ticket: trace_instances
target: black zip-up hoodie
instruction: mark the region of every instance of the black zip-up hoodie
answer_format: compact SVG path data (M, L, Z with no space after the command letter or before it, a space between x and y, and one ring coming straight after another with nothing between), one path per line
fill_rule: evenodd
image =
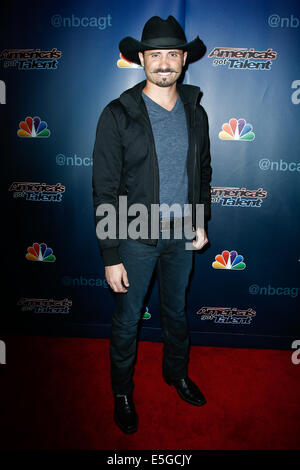
M119 195L127 196L127 206L137 203L145 204L149 212L149 233L151 220L150 216L151 204L159 204L159 171L152 129L147 110L141 93L146 84L146 79L133 87L123 92L118 99L114 99L103 109L98 122L93 154L93 173L92 182L95 224L107 215L96 215L97 209L100 204L108 203L114 205L118 217ZM187 161L188 187L188 200L192 207L192 224L194 228L196 218L195 209L197 204L204 204L204 217L206 230L210 212L211 191L210 184L212 171L211 166L210 148L207 116L205 110L199 103L200 88L196 86L177 83L177 90L183 103L187 119L188 137L189 143ZM117 223L116 238L98 239L101 254L105 266L118 264L122 262L118 248L119 244ZM138 241L152 245L157 245L157 239L145 238L137 238ZM135 217L128 217L128 223Z

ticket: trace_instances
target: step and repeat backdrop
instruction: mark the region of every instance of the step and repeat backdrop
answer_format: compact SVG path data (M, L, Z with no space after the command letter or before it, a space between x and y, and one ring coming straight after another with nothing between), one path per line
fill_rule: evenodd
M300 337L299 215L300 137L300 2L288 0L259 1L244 5L240 1L158 0L87 0L74 2L54 1L45 4L35 1L28 3L11 1L1 18L0 88L2 171L5 207L3 220L6 234L4 254L5 302L1 313L2 330L24 334L48 334L103 338L109 336L114 297L107 283L95 233L92 198L92 154L98 117L107 103L146 77L142 68L121 57L118 47L119 41L127 35L140 39L144 24L152 15L175 16L185 30L188 42L198 35L208 47L205 56L186 70L183 83L198 85L203 93L201 101L209 117L212 164L212 214L208 231L210 245L202 252L195 253L195 261L187 298L187 308L192 344L241 347L290 348L293 341ZM140 340L161 341L158 281L155 274L142 313Z

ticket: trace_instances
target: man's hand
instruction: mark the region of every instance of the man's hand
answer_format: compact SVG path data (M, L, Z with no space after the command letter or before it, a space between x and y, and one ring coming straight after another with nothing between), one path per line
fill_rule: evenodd
M204 228L199 228L199 226L196 230L196 240L193 240L193 244L196 250L197 249L201 249L207 242L208 244L208 240L206 232Z
M114 292L118 292L123 293L128 292L128 289L124 288L121 281L125 284L126 287L129 287L128 277L127 276L127 272L122 262L119 264L105 267L105 275L107 282L113 290Z

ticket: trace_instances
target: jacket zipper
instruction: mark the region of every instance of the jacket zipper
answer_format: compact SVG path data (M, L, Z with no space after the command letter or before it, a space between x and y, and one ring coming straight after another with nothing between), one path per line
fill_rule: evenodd
M195 194L195 176L196 166L197 148L197 144L195 132L196 114L196 103L195 101L194 110L194 120L193 124L194 124L193 128L194 130L193 134L194 138L194 161L193 180L193 197L192 195L193 203L193 214L196 215L195 200L194 196ZM195 218L197 217L193 217L193 220L192 229L193 227L196 232L196 222Z
M152 126L151 128L152 141L153 157L153 165L154 173L156 169L156 178L154 175L154 193L156 197L156 200L160 207L159 187L160 185L159 176L159 168L156 154L155 149L155 142L152 130ZM156 243L156 245L158 241L157 239Z
M147 122L147 127L149 131L151 138L153 162L153 166L154 174L156 173L156 177L154 177L154 187L155 203L158 203L160 206L159 189L159 170L157 158L155 151L155 142L151 124L147 111L145 104L145 113L143 113L144 116Z
M155 150L155 143L154 136L152 130L151 122L147 119L149 123L149 128L151 136L152 146L153 161L153 165L154 173L156 170L156 178L154 178L154 193L156 197L154 202L160 204L159 191L159 170L157 158ZM156 183L157 181L157 185Z

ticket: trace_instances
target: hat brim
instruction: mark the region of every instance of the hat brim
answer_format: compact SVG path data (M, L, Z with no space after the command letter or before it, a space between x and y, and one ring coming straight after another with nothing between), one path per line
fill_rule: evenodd
M187 63L193 62L202 58L206 51L206 47L198 35L193 41L187 43L177 44L175 46L171 44L162 46L151 46L141 41L140 41L128 36L120 41L119 45L119 49L124 58L139 65L141 65L138 53L140 51L142 52L146 50L161 49L179 49L188 52L187 59Z

